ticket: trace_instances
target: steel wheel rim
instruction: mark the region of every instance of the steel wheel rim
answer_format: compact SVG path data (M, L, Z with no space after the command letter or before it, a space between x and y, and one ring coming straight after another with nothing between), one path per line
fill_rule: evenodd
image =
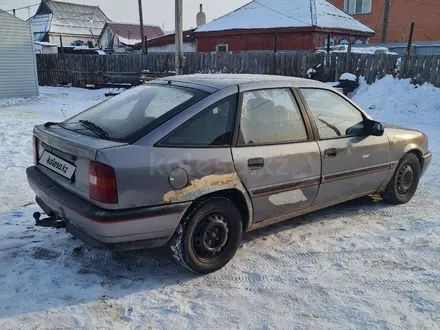
M199 260L207 262L211 261L219 257L223 252L227 246L229 235L229 221L225 215L218 213L214 213L204 216L197 225L195 231L192 242L193 248L194 251Z
M403 195L407 193L411 188L413 186L414 180L414 171L412 167L408 164L404 164L400 169L397 175L397 190L399 194Z

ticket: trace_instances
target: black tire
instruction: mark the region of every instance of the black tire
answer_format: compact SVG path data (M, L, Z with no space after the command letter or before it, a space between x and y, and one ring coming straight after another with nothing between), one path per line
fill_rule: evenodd
M204 200L193 209L182 221L176 231L171 245L171 249L176 260L182 265L192 271L198 273L205 274L213 272L225 266L234 256L240 244L243 231L243 224L242 217L237 207L229 199L216 197Z
M421 169L420 162L416 155L412 153L408 153L400 161L392 178L385 189L381 194L381 196L386 203L397 205L406 203L412 199L417 189L420 177Z

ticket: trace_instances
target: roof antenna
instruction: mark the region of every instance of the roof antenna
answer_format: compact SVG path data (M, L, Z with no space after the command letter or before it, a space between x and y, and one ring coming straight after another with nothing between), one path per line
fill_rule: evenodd
M61 111L63 115L65 120L67 119L65 113L63 109L61 109Z

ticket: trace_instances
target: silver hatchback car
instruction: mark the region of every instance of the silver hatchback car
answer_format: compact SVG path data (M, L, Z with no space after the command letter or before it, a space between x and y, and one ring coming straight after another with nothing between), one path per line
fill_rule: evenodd
M415 193L420 179L431 160L427 137L421 132L382 124L373 120L352 101L325 84L310 80L286 77L258 75L204 75L200 74L159 79L129 90L60 123L48 123L34 128L35 165L27 169L28 182L37 195L36 201L47 216L44 220L38 212L34 214L38 226L64 227L72 234L93 247L111 250L122 250L152 247L169 244L178 261L195 272L208 273L223 267L237 252L243 232L258 228L365 195L379 192L386 202L397 204L408 202Z

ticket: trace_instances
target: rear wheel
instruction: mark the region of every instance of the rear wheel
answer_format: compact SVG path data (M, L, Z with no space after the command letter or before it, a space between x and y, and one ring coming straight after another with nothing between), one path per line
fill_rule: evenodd
M381 197L388 203L393 204L401 204L406 203L412 199L417 189L420 177L421 168L420 167L420 163L416 155L410 152L401 159L391 180L388 184L384 192L381 193Z
M242 223L242 217L236 206L230 200L223 198L211 198L202 202L192 210L192 211L182 222L176 232L171 248L176 259L185 267L195 272L204 274L213 272L221 268L229 262L235 254L239 246L241 240L243 228Z

